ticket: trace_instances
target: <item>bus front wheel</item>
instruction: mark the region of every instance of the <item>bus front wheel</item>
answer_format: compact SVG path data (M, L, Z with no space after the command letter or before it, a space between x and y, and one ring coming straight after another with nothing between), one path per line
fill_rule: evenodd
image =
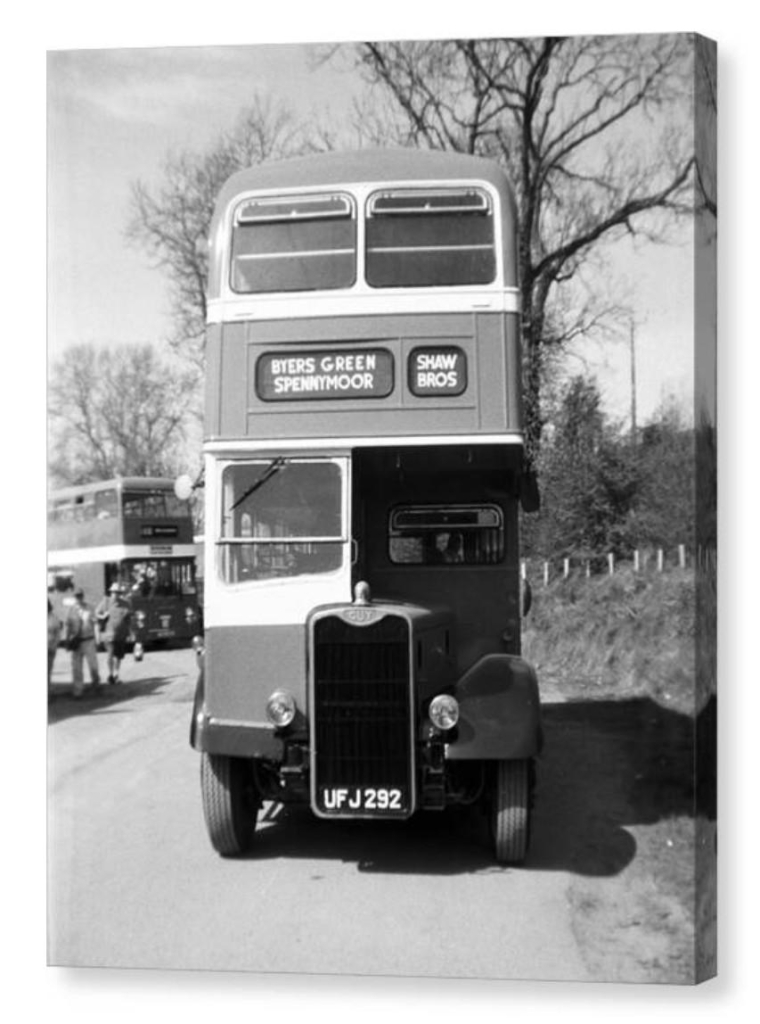
M496 765L496 775L492 796L492 827L496 861L505 864L520 864L526 857L529 839L530 795L530 763L527 759L498 761Z
M254 778L252 761L246 759L204 753L201 760L201 784L203 808L207 830L213 847L223 857L239 856L252 849L260 800Z

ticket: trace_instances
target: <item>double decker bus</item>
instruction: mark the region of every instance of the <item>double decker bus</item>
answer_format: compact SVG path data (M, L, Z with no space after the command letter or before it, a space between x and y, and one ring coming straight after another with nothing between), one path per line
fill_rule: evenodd
M269 164L234 174L219 195L210 238L205 435L205 642L189 740L201 754L201 795L210 844L225 857L255 848L257 815L264 801L302 802L322 819L400 819L468 803L490 819L497 862L520 863L527 852L535 759L542 745L537 675L520 656L521 602L517 504L529 505L536 491L525 465L522 427L515 205L508 181L495 162L463 155L401 150L321 155Z
M192 515L189 503L176 496L172 479L127 477L66 488L50 493L48 500L48 594L59 616L63 616L77 588L82 587L89 602L96 605L114 583L119 583L131 603L133 642L137 652L159 642L189 640L200 631Z

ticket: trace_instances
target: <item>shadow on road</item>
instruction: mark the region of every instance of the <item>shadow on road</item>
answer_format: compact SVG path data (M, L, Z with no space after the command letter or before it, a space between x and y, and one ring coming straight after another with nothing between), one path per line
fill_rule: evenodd
M261 816L253 858L297 858L337 860L356 864L359 871L384 873L442 875L501 870L494 864L487 838L487 827L484 817L474 810L451 809L443 813L418 815L406 822L327 821L316 818L305 806L282 807L278 806Z
M71 684L57 684L53 686L52 700L48 702L48 724L52 725L72 717L108 710L128 710L128 705L137 698L154 695L164 691L178 676L157 676L143 679L121 682L115 685L102 684L100 692L94 692L91 685L86 685L82 696L78 699L73 696Z
M693 816L700 802L693 772L695 721L645 698L619 701L584 701L544 705L545 749L538 766L531 848L521 871L565 871L588 877L610 877L619 873L634 859L638 846L629 828L679 816ZM479 807L457 808L441 813L426 813L401 823L321 821L303 807L277 807L261 817L254 857L334 859L355 863L361 872L448 875L505 870L494 863L487 817Z
M697 788L694 768L695 722L692 717L670 710L647 698L619 700L582 701L544 705L543 712L547 746L539 768L535 815L534 840L529 866L538 869L562 868L586 876L615 875L635 856L636 844L629 828L677 817L693 817L698 810L710 817L710 795L707 787Z

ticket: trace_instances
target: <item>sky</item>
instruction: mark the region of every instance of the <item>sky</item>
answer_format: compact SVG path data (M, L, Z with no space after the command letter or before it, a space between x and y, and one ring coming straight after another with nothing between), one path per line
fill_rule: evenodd
M84 341L105 344L159 340L169 332L167 283L161 272L151 267L145 252L129 244L125 237L131 183L140 180L152 185L160 184L163 165L169 152L200 152L212 146L221 132L233 126L237 116L258 91L294 107L304 118L330 104L337 110L343 106L343 75L327 69L311 74L306 46L268 45L253 47L195 47L62 51L48 55L48 352L52 361L70 344Z
M138 180L158 186L167 154L186 150L201 152L213 145L221 132L232 127L240 111L259 93L290 106L300 118L344 117L362 85L346 59L316 66L306 45L271 44L254 46L167 47L61 50L48 53L48 203L48 360L51 367L72 343L89 342L101 345L160 341L170 333L168 279L150 263L148 255L125 238L131 184ZM688 407L692 384L693 347L691 249L688 242L679 246L646 246L636 254L624 243L611 249L604 287L623 292L636 324L637 404L641 423L672 393ZM627 336L617 341L579 345L567 365L568 372L595 372L609 413L626 417L630 408L630 358Z

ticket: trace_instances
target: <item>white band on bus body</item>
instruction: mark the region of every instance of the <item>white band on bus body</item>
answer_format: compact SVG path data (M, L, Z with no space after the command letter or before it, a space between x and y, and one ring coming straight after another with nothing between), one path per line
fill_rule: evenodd
M212 300L208 303L207 322L211 323L362 316L457 313L504 313L519 314L521 304L518 289L491 289L463 288L458 291L435 289L386 289L382 293L357 286L355 290L341 294L325 292L320 294L305 293L245 295Z
M120 544L97 547L64 549L57 549L49 553L48 558L49 564L61 567L100 562L116 562L124 560L149 560L167 558L174 560L180 558L195 558L196 552L195 546L191 544L156 543L152 544L128 545Z
M285 452L312 452L326 456L347 453L356 448L400 447L462 445L476 446L487 445L524 445L523 433L513 432L473 435L469 434L451 435L368 436L336 438L279 438L205 441L204 452L209 455L231 454L237 457L272 452L279 455Z

